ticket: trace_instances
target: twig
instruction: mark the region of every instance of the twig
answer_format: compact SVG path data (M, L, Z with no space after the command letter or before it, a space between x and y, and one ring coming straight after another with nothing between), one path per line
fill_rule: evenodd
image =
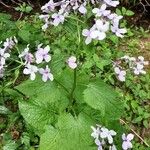
M13 0L11 0L11 2L16 4L19 5L18 3Z
M147 12L146 6L143 4L141 0L140 0L141 1L138 3L142 5L144 10L143 13L143 15L146 11Z
M130 127L129 126L124 120L120 119L120 123L121 122L129 127L132 132L144 143L147 147L150 147L150 145L138 134L135 130Z
M148 7L149 5L150 7L150 3L146 0L145 1Z
M3 2L0 0L0 3L6 7L9 8L12 6L7 5Z

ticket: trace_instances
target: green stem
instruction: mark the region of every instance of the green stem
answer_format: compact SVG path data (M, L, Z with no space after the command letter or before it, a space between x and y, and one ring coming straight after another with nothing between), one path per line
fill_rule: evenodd
M12 91L13 90L20 94L25 98L28 98L26 95L14 87L12 87Z
M66 17L80 22L84 24L84 22L82 20L69 16Z
M2 94L3 104L5 100L5 94L4 91L5 93L4 89L5 85L4 84L4 80L2 80Z
M77 70L75 68L74 73L74 81L71 93L70 94L70 101L72 105L73 99L74 101L73 96L76 86L76 80L77 76L76 78Z

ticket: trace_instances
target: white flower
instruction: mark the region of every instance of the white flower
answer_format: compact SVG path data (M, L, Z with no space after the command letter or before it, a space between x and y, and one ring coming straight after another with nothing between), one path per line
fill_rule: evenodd
M119 1L108 0L104 0L104 2L108 5L115 7L118 5L119 5Z
M101 129L100 137L103 139L107 138L108 139L108 143L111 144L113 143L113 137L111 137L116 135L116 132L113 130L108 130L108 129L104 127L102 128Z
M24 74L29 75L30 75L30 79L33 80L35 80L36 74L35 74L38 70L38 68L37 67L33 65L28 64L24 67L26 67L23 71Z
M3 67L0 63L0 77L1 79L4 75L4 65Z
M92 126L91 127L93 131L91 135L93 138L98 139L100 135L100 131L99 127L96 128Z
M75 69L77 67L76 58L75 56L71 56L71 58L70 56L67 62L69 66L71 69Z
M39 18L43 20L44 20L45 24L42 26L42 30L45 31L46 31L46 30L48 27L50 23L49 19L50 17L50 15L46 15L48 14L44 15L40 15Z
M40 74L42 74L42 80L45 82L48 80L54 81L52 80L54 79L52 73L51 75L50 70L47 64L45 69L41 68L39 70Z
M114 20L114 22L118 22L116 21L119 20L123 18L123 16L119 15L119 16L115 13L113 13L107 16L107 17L112 20Z
M103 16L108 16L110 14L110 10L106 10L106 6L107 8L106 4L104 4L100 7L102 8L95 8L91 11L95 14L97 14L94 16L98 17Z
M132 148L132 145L131 140L133 140L134 136L134 135L130 133L130 134L127 135L127 137L124 133L122 136L122 140L123 140L122 146L123 150L127 150Z
M142 56L138 56L138 59L140 63L144 65L148 65L150 63L148 61L144 61L144 57Z
M99 19L97 21L96 19L95 26L99 31L104 32L108 31L109 29L109 22L107 21L105 22Z
M41 48L42 44L39 44L37 50L36 54L35 52L36 62L37 64L41 63L43 61L49 62L51 60L51 56L47 53L50 51L50 47L48 45L44 48Z
M98 30L95 30L91 32L91 36L93 39L102 40L106 38L106 33Z

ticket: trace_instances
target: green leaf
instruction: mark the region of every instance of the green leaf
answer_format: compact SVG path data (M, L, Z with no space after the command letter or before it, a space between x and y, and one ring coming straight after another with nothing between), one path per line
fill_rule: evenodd
M0 20L1 22L6 21L11 19L11 15L4 13L0 13Z
M133 16L134 14L134 12L130 10L127 10L126 13L127 16Z
M85 114L81 114L76 118L69 114L62 114L64 115L60 116L58 122L55 127L49 126L44 134L42 134L40 144L40 150L93 150L97 148L92 148L91 146L93 142L91 135L92 130L91 129L91 125L93 125L93 121L86 115Z
M31 32L30 34L29 30L19 30L18 35L18 36L24 40L24 41L29 42L30 40Z
M39 79L38 79L33 82L29 80L26 81L20 85L16 87L17 89L29 97L29 99L27 100L20 100L19 103L19 109L22 115L26 121L28 123L40 132L40 133L44 131L44 126L48 124L50 124L56 121L57 119L58 114L62 112L67 107L68 103L68 99L67 99L65 91L58 86L55 82L47 81L49 82L44 83Z
M100 80L96 80L96 81L90 83L87 88L84 92L84 99L87 104L93 108L101 111L102 115L108 117L112 119L118 119L122 113L123 106L122 102L118 99L118 95L113 88L109 87L107 84Z
M54 75L55 74L60 75L62 72L62 68L66 67L65 66L65 59L63 54L61 53L63 52L57 52L59 53L55 53L53 56L53 58L51 62L50 61L51 65L51 69Z
M120 10L117 8L116 10L116 14L119 15L121 15L122 14Z
M18 144L14 141L11 140L7 141L8 142L4 145L6 146L3 146L3 150L16 150L18 148Z
M122 15L125 15L127 10L126 9L125 7L122 7Z
M32 11L32 7L31 6L27 6L25 11L26 13L30 13Z
M0 106L0 114L9 114L10 113L9 109L4 106Z

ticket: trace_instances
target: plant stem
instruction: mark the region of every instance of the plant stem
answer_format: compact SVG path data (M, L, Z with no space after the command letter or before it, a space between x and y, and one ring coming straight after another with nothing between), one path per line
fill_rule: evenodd
M75 18L71 16L67 16L67 18L69 18L80 22L84 24L85 23L81 20L77 18Z
M28 98L28 96L27 96L23 93L17 89L13 87L12 88L13 90L20 94L25 98Z
M75 68L74 73L74 81L71 93L70 94L70 101L72 105L73 100L73 96L76 86L76 78L77 70Z

